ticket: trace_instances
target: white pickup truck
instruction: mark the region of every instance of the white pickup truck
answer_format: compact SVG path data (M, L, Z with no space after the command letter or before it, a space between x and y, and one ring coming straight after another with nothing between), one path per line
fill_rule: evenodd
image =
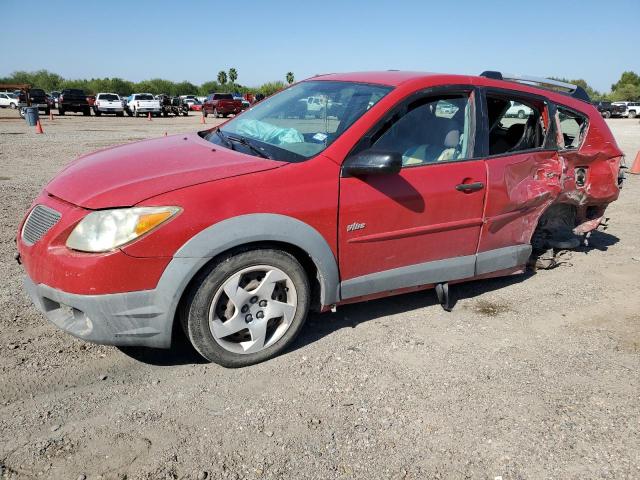
M151 113L153 115L160 115L162 111L161 105L159 100L155 99L153 95L149 93L132 94L127 104L127 114L130 116L138 116L141 114Z
M124 110L123 103L118 94L110 93L98 93L93 107L94 113L96 116L100 116L104 113L112 113L118 116L124 116Z

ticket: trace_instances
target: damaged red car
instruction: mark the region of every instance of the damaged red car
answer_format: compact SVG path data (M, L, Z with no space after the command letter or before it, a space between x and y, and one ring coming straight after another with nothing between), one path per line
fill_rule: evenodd
M103 344L170 348L176 328L182 328L197 351L209 360L230 367L249 365L274 356L290 345L300 331L310 310L325 311L347 303L433 287L446 308L449 283L523 272L534 251L577 247L588 233L599 226L608 204L619 196L622 153L603 119L581 87L545 79L503 77L499 72L465 76L388 71L317 76L282 91L218 127L198 133L165 137L101 150L75 160L45 187L25 216L17 238L19 257L26 271L25 285L34 302L56 326L79 338ZM310 97L318 108L308 110Z

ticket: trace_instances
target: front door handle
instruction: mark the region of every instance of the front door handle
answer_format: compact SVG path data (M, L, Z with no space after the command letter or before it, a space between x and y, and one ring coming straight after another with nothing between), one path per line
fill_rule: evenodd
M471 183L464 183L456 185L456 190L466 193L468 193L480 190L484 188L484 183L480 182L475 182Z

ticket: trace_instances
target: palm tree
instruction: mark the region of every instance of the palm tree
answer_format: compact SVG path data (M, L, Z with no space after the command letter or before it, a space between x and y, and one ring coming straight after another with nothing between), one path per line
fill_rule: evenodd
M228 73L228 77L231 83L234 84L238 77L238 74L236 69L234 68L230 68Z
M287 72L286 76L286 80L288 84L292 84L295 80L295 78L293 72Z
M224 85L226 84L227 80L227 75L225 71L219 71L217 78L219 84Z

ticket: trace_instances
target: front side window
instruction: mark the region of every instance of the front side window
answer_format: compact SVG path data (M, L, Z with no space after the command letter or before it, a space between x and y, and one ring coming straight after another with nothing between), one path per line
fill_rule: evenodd
M557 111L557 120L561 134L561 141L559 147L561 149L575 149L579 147L586 133L588 122L586 117L568 109L558 106Z
M372 138L371 148L376 150L397 152L402 154L404 168L448 161L456 161L473 158L473 95L461 94L438 97L424 97L412 101L390 118Z
M215 131L209 133L205 138L214 143L256 155L256 146L265 156L284 161L302 161L320 153L332 143L352 124L391 90L391 87L340 81L316 81L301 82L257 104L249 110L225 124L220 131L222 135Z
M489 135L489 155L497 155L542 148L545 142L546 128L543 112L545 107L543 102L531 100L512 98L508 95L498 95L488 94L486 102L488 119Z

